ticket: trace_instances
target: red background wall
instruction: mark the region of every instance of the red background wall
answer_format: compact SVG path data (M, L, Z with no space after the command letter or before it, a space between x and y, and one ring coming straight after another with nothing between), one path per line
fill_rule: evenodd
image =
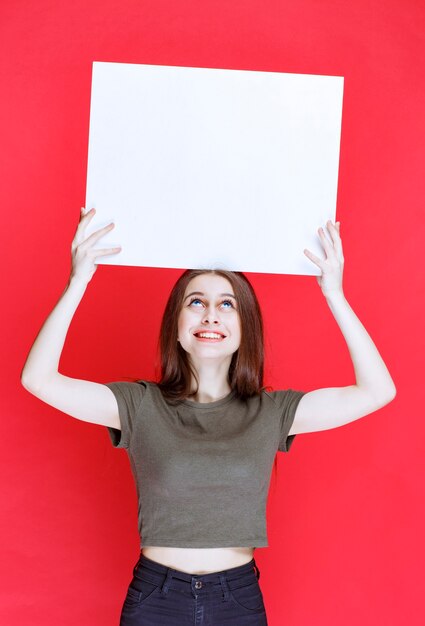
M347 298L376 343L399 390L395 400L381 410L341 428L298 436L289 455L278 454L278 481L273 477L268 506L269 547L256 550L270 626L394 625L423 623L422 575L423 547L423 409L421 370L423 338L420 310L423 294L419 268L422 260L424 105L424 3L418 0L226 1L107 0L86 2L2 0L0 8L2 219L2 397L0 621L4 624L114 626L117 621L139 548L136 493L126 453L112 449L106 429L71 418L33 398L20 384L20 372L35 335L65 287L70 267L70 244L84 203L92 61L106 61L319 74L345 76L345 83L337 217L340 221L345 257L344 287ZM99 266L71 325L59 369L65 374L100 382L155 375L156 339L167 294L181 271ZM354 373L345 343L314 277L249 274L261 301L266 324L268 384L306 390L354 383Z

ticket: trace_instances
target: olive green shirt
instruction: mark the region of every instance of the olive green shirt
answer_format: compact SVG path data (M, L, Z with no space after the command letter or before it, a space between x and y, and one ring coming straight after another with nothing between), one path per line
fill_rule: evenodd
M239 547L262 547L268 545L266 522L266 502L274 458L278 450L288 452L296 435L288 436L298 404L305 392L288 389L262 393L245 401L237 398L234 391L218 401L203 403L184 400L176 406L168 403L155 383L140 381L105 383L114 394L118 403L121 431L107 426L113 447L126 449L136 484L138 499L138 527L142 546L160 546L194 548Z

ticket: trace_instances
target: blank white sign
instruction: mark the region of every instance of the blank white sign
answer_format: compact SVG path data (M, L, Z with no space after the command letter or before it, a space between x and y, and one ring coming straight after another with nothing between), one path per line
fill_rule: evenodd
M96 207L96 214L87 230L87 235L113 220L116 228L100 240L96 248L122 246L121 253L97 259L103 264L179 268L222 268L235 271L319 275L321 270L303 254L305 247L323 259L325 255L316 230L329 220L335 221L343 90L343 77L293 74L273 72L93 62L86 200L86 209Z

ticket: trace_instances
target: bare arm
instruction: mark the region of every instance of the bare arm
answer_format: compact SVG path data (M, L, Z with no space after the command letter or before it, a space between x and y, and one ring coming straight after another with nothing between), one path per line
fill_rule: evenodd
M67 377L58 372L58 366L68 330L74 314L97 267L96 262L97 257L119 252L120 248L94 250L93 247L101 237L113 228L111 224L95 232L85 239L85 228L94 214L94 210L81 214L80 221L71 247L72 259L71 274L65 289L55 307L42 326L29 353L21 374L21 382L28 391L45 402L78 419L113 427L120 429L117 402L111 390L104 385L88 381Z
M343 387L334 387L318 389L305 394L298 405L295 418L290 434L329 429L337 427L360 418L373 412L389 403L396 396L396 389L388 370L373 341L345 298L341 296L327 299L329 306L346 340L355 371L356 384Z
M356 384L343 387L333 387L314 390L304 395L298 405L294 421L289 434L308 432L328 429L343 425L371 413L389 403L396 395L395 385L387 368L373 341L345 298L342 287L342 273L344 260L339 230L331 223L327 224L332 237L332 245L321 232L320 234L327 258L324 262L309 251L307 255L322 269L322 275L318 280L330 308L347 344L355 372Z

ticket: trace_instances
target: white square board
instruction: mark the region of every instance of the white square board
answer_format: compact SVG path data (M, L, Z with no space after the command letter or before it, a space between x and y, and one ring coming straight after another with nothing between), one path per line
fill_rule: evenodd
M98 242L97 248L123 246L119 254L98 258L101 264L179 268L223 268L235 271L319 275L321 270L302 253L306 247L321 258L325 256L317 234L318 227L335 220L343 91L343 77L237 70L117 63L93 62L86 200L86 209L96 207L96 214L87 230L87 235L112 220L116 228Z

